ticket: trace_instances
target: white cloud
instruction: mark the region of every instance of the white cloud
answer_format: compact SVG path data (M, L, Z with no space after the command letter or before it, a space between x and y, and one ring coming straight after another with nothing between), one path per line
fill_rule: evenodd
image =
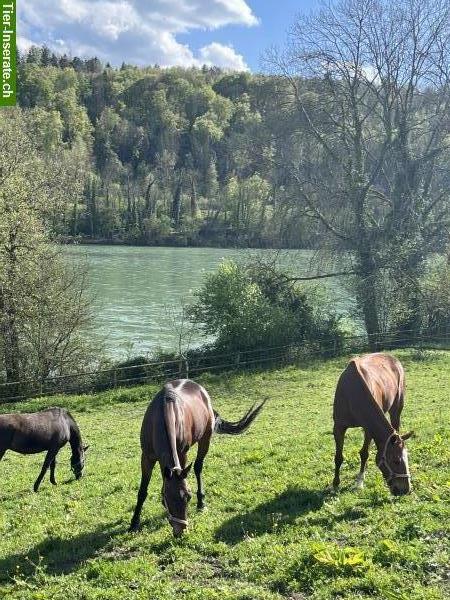
M28 51L34 43L29 39L25 37L19 35L18 37L17 35L17 44L20 50L24 52Z
M213 64L225 68L241 70L247 69L244 59L232 47L214 42L200 49L197 55L187 46L176 39L177 34L186 33L196 29L213 30L228 25L255 26L258 20L245 0L38 0L22 0L19 4L19 17L23 43L19 41L20 47L25 48L31 41L37 44L45 44L60 52L62 48L72 55L85 56L94 54L117 65L123 61L142 65L158 63L162 66Z
M227 69L239 71L249 70L242 56L236 53L233 47L214 42L202 48L199 50L200 62L207 65L213 65Z

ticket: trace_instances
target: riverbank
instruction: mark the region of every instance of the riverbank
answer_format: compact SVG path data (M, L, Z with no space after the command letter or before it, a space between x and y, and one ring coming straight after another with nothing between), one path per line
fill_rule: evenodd
M64 449L58 462L56 489L46 479L38 495L30 491L44 455L26 456L7 453L2 463L2 512L0 518L0 597L16 600L58 600L90 598L133 600L140 598L199 600L324 600L329 598L391 600L442 600L448 596L448 485L450 404L446 401L450 384L450 352L396 352L405 367L408 389L401 430L415 429L417 437L408 442L414 494L400 498L390 497L371 453L365 490L355 491L353 485L359 464L360 431L349 431L346 441L341 493L335 496L326 491L333 474L333 446L331 406L336 380L349 357L313 362L304 366L226 376L203 375L200 380L210 393L215 407L225 418L236 419L253 403L268 397L265 409L249 432L239 437L215 436L205 464L204 479L208 511L199 513L190 505L190 530L183 539L174 541L160 502L160 475L155 469L143 515L143 530L135 535L126 533L139 484L139 431L143 414L157 386L151 385L90 395L39 399L0 410L33 410L54 404L70 408L79 423L86 443L90 444L85 477L75 483L69 469L69 448ZM195 477L190 475L190 486L195 490Z
M305 251L311 249L304 247L282 247L274 245L266 245L252 244L247 241L227 241L221 238L203 238L196 240L187 237L182 234L175 233L152 243L147 243L136 241L132 241L118 237L106 238L94 238L82 236L59 236L57 242L62 245L97 246L117 246L151 248L165 247L172 248L206 248L236 250L252 249L253 250L277 250L281 251L286 250L293 251L291 250Z

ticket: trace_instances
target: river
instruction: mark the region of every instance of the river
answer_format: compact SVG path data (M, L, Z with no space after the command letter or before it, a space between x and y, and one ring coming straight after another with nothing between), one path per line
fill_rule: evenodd
M67 246L63 251L70 261L88 260L90 274L89 278L94 300L94 334L104 345L106 354L115 359L150 353L158 349L172 350L177 348L180 329L178 316L182 305L192 301L195 290L199 288L206 273L214 271L222 259L231 258L235 259L244 258L250 253L266 253L275 251L236 250L230 249L110 246L97 245L93 246ZM295 264L297 273L305 274L310 269L313 256L310 251L291 251L283 253L282 260ZM335 280L328 280L326 284L332 292L335 306L339 312L346 313L351 303L348 294ZM202 343L205 339L198 333L192 337L191 345Z

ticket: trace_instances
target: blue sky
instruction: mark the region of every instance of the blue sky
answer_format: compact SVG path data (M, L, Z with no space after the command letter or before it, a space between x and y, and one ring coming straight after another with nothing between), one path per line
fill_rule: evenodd
M179 36L180 41L190 44L195 50L207 44L216 41L225 45L232 45L237 53L241 54L252 71L258 71L260 67L260 58L266 48L272 45L283 45L287 37L286 33L299 13L308 13L319 5L319 0L247 0L248 4L259 21L259 25L253 27L237 26L226 26L216 31L195 31Z
M260 58L266 48L273 44L282 45L286 37L286 32L299 12L308 12L319 4L319 0L41 0L20 0L19 4L19 45L24 50L32 44L46 44L57 52L85 57L95 55L114 64L119 64L123 61L141 65L158 63L162 66L214 64L224 68L258 71L260 67Z

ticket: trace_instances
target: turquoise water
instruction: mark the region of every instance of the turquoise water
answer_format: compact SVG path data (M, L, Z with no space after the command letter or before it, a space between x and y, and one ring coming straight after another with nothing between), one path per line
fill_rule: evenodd
M111 357L118 358L147 353L159 348L172 350L178 347L180 331L183 331L184 346L187 342L186 327L180 326L180 314L182 305L192 301L194 291L199 288L206 273L214 271L223 258L244 258L250 253L265 253L274 251L236 250L230 249L103 246L69 246L63 251L70 260L87 259L90 269L90 284L94 299L94 333L103 343L107 354ZM282 261L294 264L297 273L303 274L314 267L312 253L305 251L291 251L283 254ZM348 294L330 279L329 285L338 309L343 312L349 307ZM197 345L205 341L200 332L191 332L190 345Z

